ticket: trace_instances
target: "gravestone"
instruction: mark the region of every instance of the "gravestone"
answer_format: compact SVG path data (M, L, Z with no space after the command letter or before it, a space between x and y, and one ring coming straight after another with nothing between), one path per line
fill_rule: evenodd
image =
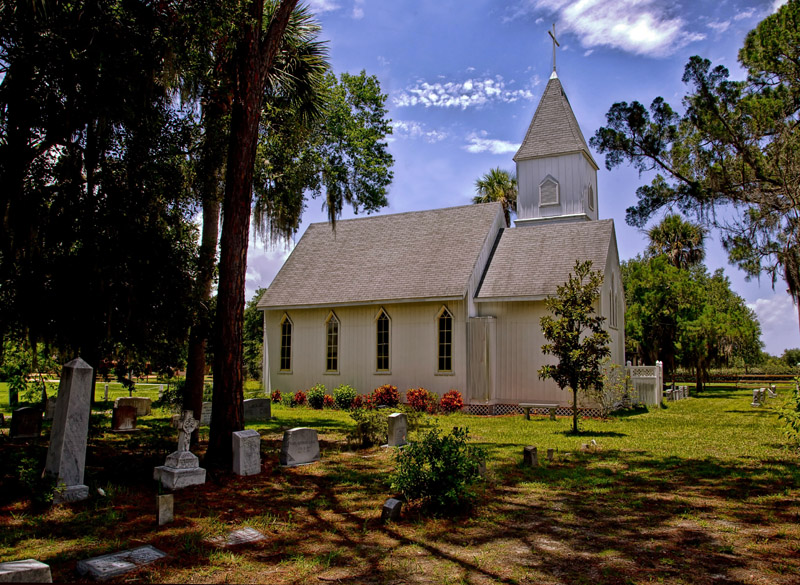
M245 430L232 433L233 465L233 473L245 476L258 474L261 470L260 448L261 438L258 432L254 430Z
M114 406L116 408L120 406L133 406L136 408L138 417L147 416L151 414L151 399L147 397L122 397L115 399Z
M385 523L389 521L396 521L400 520L401 516L402 502L395 498L389 498L383 505L381 516L381 522Z
M184 411L180 421L178 447L176 451L167 456L165 465L156 467L154 471L153 479L160 482L167 489L174 490L205 483L206 470L199 467L199 459L189 451L190 441L192 432L198 427L198 421L192 417L192 411Z
M171 417L171 426L176 429L179 429L181 424L181 415L179 414L173 414Z
M108 401L109 397L109 384L107 383L105 384L104 393L104 401Z
M523 453L523 461L524 465L534 467L538 466L538 454L537 447L533 446L525 446Z
M169 523L174 521L174 494L161 494L156 496L157 510L157 522L159 526Z
M127 433L136 432L140 429L136 429L137 419L137 412L134 406L123 406L114 407L112 415L112 432L117 433Z
M50 567L46 564L33 559L25 559L23 560L0 563L0 583L52 583L52 577Z
M407 416L403 413L394 413L388 416L388 436L387 445L391 447L399 447L406 444L407 428Z
M50 438L45 469L46 474L57 478L57 490L54 496L54 503L78 501L88 498L88 486L83 484L90 411L93 369L79 357L63 366L58 393L58 398Z
M57 401L57 397L51 397L46 399L45 403L44 412L44 420L53 420L55 412Z
M14 410L12 414L9 437L14 438L22 439L27 438L37 438L40 436L42 424L42 413L40 409L35 407L23 407Z
M206 539L205 542L217 546L228 547L258 542L266 538L262 533L257 530L250 527L243 528L232 531L226 536L217 536Z
M254 399L248 399L243 401L244 409L244 420L247 422L258 420L267 420L271 418L271 400L268 398L256 398Z
M550 448L548 449L547 450L547 460L549 461L553 461L554 459L554 449Z
M200 420L200 426L210 426L212 409L212 402L203 402L202 405Z
M299 427L285 431L283 438L280 456L280 465L290 467L312 463L320 460L320 452L317 431L313 429L303 427Z
M137 548L78 561L76 568L79 575L88 576L95 580L104 580L132 571L166 557L167 554L150 545L146 545Z

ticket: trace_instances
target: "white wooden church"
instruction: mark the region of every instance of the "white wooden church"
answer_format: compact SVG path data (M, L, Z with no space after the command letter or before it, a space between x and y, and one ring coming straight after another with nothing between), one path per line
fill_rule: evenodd
M506 228L500 203L481 204L338 221L334 232L328 223L311 224L257 305L264 313L264 380L268 390L297 391L321 382L330 390L341 384L350 384L363 394L385 383L397 386L402 395L406 389L422 387L441 395L451 389L460 390L471 413L513 413L519 403L558 403L562 414L571 413L571 392L539 378L536 370L553 357L541 355L541 346L545 343L538 320L547 313L542 301L567 279L577 260L588 260L605 275L597 310L603 316L611 338L612 362L624 363L624 299L613 219L600 220L596 165L555 70L547 85L515 159L518 179L517 217L514 228Z

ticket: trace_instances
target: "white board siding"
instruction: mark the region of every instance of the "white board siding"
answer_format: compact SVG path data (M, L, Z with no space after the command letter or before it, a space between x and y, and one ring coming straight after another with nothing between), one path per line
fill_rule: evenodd
M284 310L265 310L269 381L271 388L287 392L306 390L317 383L324 383L330 393L339 384L350 384L364 395L382 384L396 385L402 396L407 389L422 386L440 395L453 388L466 393L466 342L465 303L461 301L389 304L351 307L328 307L316 309L299 309L287 311L294 325L292 339L292 373L279 372L280 342L280 321ZM446 304L453 316L453 375L437 375L437 316L442 304ZM376 373L376 331L375 318L381 305L391 319L390 342L390 373ZM337 375L325 372L325 320L332 308L340 321L339 369Z
M581 152L566 155L522 160L517 163L518 194L517 213L518 219L533 219L585 213L591 219L598 219L598 196L596 171ZM559 204L539 207L539 185L549 174L559 182ZM594 209L589 209L587 200L588 188L591 184L595 200Z

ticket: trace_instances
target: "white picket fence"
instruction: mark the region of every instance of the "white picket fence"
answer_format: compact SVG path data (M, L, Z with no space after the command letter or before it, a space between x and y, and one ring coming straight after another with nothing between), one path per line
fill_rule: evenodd
M631 399L635 402L647 405L660 405L663 398L663 365L661 361L657 361L655 366L633 366L629 363L627 367L632 389L631 395Z

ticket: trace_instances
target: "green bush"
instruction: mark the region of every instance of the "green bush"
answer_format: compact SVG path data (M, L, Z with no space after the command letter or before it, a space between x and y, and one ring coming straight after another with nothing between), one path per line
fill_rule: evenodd
M776 409L779 420L781 420L784 426L784 433L787 438L797 446L800 446L800 377L794 378L795 384L791 397L780 407Z
M357 390L351 386L346 384L341 384L333 390L333 397L336 404L341 410L350 410L358 394Z
M467 428L454 427L451 434L443 435L437 426L424 433L420 440L408 444L396 453L397 468L392 477L392 488L398 490L410 501L419 500L426 509L438 514L454 514L472 506L477 496L476 485L481 480L481 467L486 458L486 453L483 448L468 443L469 436Z
M324 405L324 400L327 390L325 386L321 383L313 386L307 393L307 399L309 406L315 409L322 409Z
M358 443L361 447L366 448L382 443L387 436L388 432L388 414L381 410L365 409L354 409L350 415L356 424L355 429L348 434L348 439L352 442Z
M281 402L284 406L290 406L288 407L294 406L294 394L290 392L287 392L283 394L282 393Z

